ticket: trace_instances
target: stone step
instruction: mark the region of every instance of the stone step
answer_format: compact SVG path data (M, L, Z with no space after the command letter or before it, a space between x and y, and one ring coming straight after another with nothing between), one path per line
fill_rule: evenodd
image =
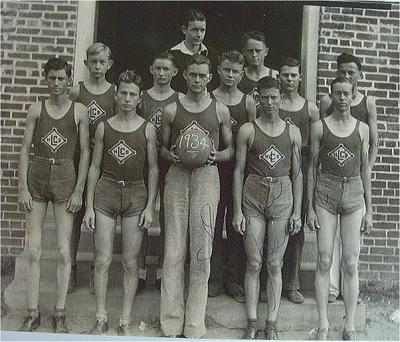
M318 319L316 303L312 293L306 292L304 304L294 304L282 297L278 320L278 329L308 331L316 326ZM235 329L244 328L247 322L245 305L236 302L231 298L223 294L214 298L208 298L206 314L206 322L213 325ZM82 323L77 332L89 329L93 322L95 310L95 297L89 294L86 286L78 285L76 290L67 296L67 314L71 317L82 317ZM138 294L135 300L133 311L133 320L143 320L158 321L159 317L160 293L152 286L148 286L145 290ZM13 309L25 315L27 302L25 273L26 261L23 257L18 257L17 265L18 274L11 285L6 290L6 300ZM42 263L42 270L40 304L42 310L50 313L54 306L55 294L55 261L45 254ZM117 319L121 305L121 284L114 278L121 277L122 272L115 263L111 268L107 308L113 320ZM343 328L344 302L338 299L337 303L329 304L329 316L331 329L339 329ZM356 326L357 330L364 331L366 323L366 305L362 303L357 305ZM259 319L258 325L260 329L264 328L266 316L266 303L260 303L258 307ZM83 274L88 274L87 270L83 269Z

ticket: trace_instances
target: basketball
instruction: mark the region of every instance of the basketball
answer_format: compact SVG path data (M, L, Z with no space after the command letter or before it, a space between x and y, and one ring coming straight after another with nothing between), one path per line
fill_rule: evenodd
M184 132L178 136L175 143L176 147L175 150L175 154L179 156L181 163L183 167L189 169L193 169L201 167L205 165L210 154L213 148L213 142L206 133L200 130L196 129L191 129Z

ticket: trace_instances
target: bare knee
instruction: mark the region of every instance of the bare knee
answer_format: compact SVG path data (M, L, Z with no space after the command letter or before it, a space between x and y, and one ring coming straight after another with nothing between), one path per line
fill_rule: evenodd
M274 259L272 260L268 260L267 263L267 267L268 275L272 276L276 276L277 275L281 272L282 262L282 261L278 259Z
M329 255L325 254L318 254L317 263L318 269L322 272L329 272L332 263L332 259Z
M137 256L135 257L123 257L122 260L122 265L125 272L129 272L130 273L134 272L138 270L138 258Z
M358 270L358 261L356 256L354 256L349 258L343 259L342 264L343 270L345 274L352 277L357 274Z
M96 270L101 271L108 271L112 261L112 257L110 256L105 255L97 254L95 260L95 266Z
M248 257L247 263L247 267L246 271L250 273L250 274L257 275L260 273L262 265L262 263L261 259L253 258Z
M40 261L42 249L38 246L30 246L27 251L27 255L28 263L30 264L39 263Z
M57 249L57 260L59 264L61 264L65 265L71 262L71 260L70 249L68 245L63 245L65 246L59 246Z

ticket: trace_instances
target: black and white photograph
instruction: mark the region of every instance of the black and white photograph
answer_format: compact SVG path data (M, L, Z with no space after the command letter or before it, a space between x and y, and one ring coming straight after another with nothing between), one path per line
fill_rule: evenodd
M400 223L400 80L400 4L396 1L192 1L1 0L1 133L0 137L1 187L1 305L0 336L3 341L92 341L267 340L325 340L400 341L399 271Z

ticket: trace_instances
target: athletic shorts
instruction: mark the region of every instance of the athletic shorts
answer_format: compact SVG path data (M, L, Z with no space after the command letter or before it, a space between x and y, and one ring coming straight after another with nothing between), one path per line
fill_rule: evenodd
M253 174L249 174L245 182L243 190L242 203L243 215L251 217L263 217L266 219L281 220L290 218L293 210L293 203L292 184L289 176L277 177L265 177Z
M147 203L147 191L143 180L133 181L135 182L118 181L108 177L102 176L96 186L94 198L94 209L102 213L107 216L115 219L119 216L124 217L129 217L141 214Z
M76 174L73 159L51 159L39 157L33 157L28 168L28 189L33 199L37 201L44 202L60 203L68 200L72 193L76 184Z
M360 176L346 178L332 175L328 173L320 173L317 180L314 195L314 203L334 214L349 214L364 207L364 190Z

